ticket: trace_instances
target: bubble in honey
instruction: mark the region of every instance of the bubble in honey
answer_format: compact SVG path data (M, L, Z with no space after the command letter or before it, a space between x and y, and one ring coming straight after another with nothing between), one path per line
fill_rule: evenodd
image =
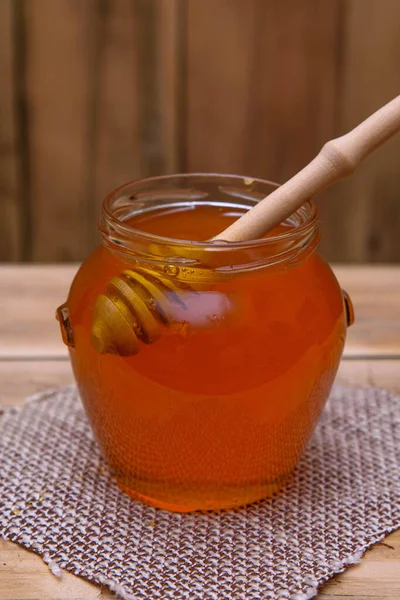
M154 298L149 298L147 301L147 305L151 310L155 310L157 304Z
M170 276L176 277L179 273L179 267L178 267L174 265L166 265L163 267L163 271Z
M220 323L223 319L223 317L214 313L208 316L209 321L215 324L216 324Z
M141 326L140 325L135 323L133 326L133 328L137 336L139 337L143 334L143 330Z
M178 333L181 337L186 338L188 334L189 325L188 322L184 321L182 321L181 325L178 331Z

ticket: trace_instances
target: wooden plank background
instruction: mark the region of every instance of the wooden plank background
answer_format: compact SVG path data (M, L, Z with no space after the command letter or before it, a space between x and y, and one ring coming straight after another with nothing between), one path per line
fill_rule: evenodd
M137 177L170 172L206 170L232 172L284 181L314 156L327 138L342 134L400 91L400 0L142 0L0 0L0 261L66 261L83 259L97 243L96 220L103 196L118 185ZM323 232L322 253L331 261L390 262L400 261L400 136L370 157L355 176L325 193L319 200Z

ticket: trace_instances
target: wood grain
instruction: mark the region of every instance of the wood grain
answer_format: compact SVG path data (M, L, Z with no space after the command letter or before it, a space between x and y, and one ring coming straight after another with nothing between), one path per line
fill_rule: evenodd
M115 188L139 176L142 168L140 148L141 136L141 120L140 105L141 91L139 71L141 67L138 51L139 27L144 25L135 9L137 3L129 0L116 0L105 4L100 16L100 35L101 39L96 62L96 93L94 99L94 135L92 152L94 157L93 190L94 200L92 221L95 225L103 198Z
M67 356L66 348L61 341L59 327L55 317L55 309L66 300L69 287L77 268L76 266L19 266L3 265L0 269L0 359L31 357L42 358L50 357L54 358Z
M69 360L65 359L61 360L38 360L33 357L29 360L22 360L0 361L0 408L10 406L22 405L27 397L49 388L69 385L74 382L73 375Z
M0 407L16 405L21 405L28 396L52 387L67 385L73 384L73 375L68 358L58 360L50 359L42 359L32 356L27 360L0 360L0 379L1 383L0 396ZM353 385L365 385L383 387L388 389L395 393L400 395L400 378L399 373L400 359L362 359L358 360L342 360L338 374L338 382Z
M62 579L58 579L49 572L48 568L38 556L23 549L15 544L0 540L0 600L107 600L116 599L114 594L90 583L67 572L62 573Z
M206 170L238 173L269 178L276 181L284 181L315 156L324 142L334 137L336 64L340 3L336 0L304 0L300 3L295 0L250 0L244 3L239 0L188 0L187 149L189 170Z
M137 177L168 172L201 170L233 172L285 181L315 156L326 140L344 133L399 92L398 56L400 51L400 3L396 0L246 0L34 0L0 0L0 260L66 261L83 259L97 242L96 219L103 196L120 184ZM398 161L400 142L398 135L370 158L353 177L318 196L323 235L320 251L332 262L400 261L400 229Z
M40 558L14 544L0 541L0 600L110 600L114 595L68 573L63 573L61 581L54 577ZM322 600L344 597L360 600L392 600L398 597L400 589L400 530L385 538L385 544L378 544L368 551L360 564L347 570L323 588L318 596ZM36 392L45 387L69 384L72 376L68 361L13 361L8 363L0 362L0 378L1 384L0 405L20 404L24 397ZM400 394L399 360L343 361L339 373L339 380L353 384L376 385L390 389Z
M18 110L16 83L16 57L14 41L14 25L13 0L1 0L0 5L0 145L0 261L13 261L20 260L23 255L20 187L19 183L20 173L20 149L18 145L17 114Z
M185 170L184 165L185 160L183 156L185 148L184 131L185 124L182 112L182 106L185 111L185 86L184 67L186 58L185 53L186 49L184 45L186 37L186 0L170 0L166 2L162 0L156 0L156 19L158 43L157 48L157 73L159 93L159 106L161 126L161 144L163 151L163 172L172 173Z
M400 228L398 158L400 154L400 136L396 136L370 157L351 178L339 185L330 196L320 203L320 216L326 223L322 248L326 255L338 261L379 262L400 260ZM337 135L345 133L360 121L400 92L400 72L398 59L400 52L400 2L396 0L385 0L378 2L371 0L348 0L343 6L341 43L343 55L341 60L337 102L338 112Z
M345 352L345 357L400 356L400 269L396 266L380 266L374 267L362 265L364 266L334 266L334 271L340 284L350 295L354 305L356 322L348 331Z
M58 325L54 317L55 309L66 300L69 288L77 268L73 265L53 266L12 266L2 265L0 271L0 358L21 358L33 355L42 358L51 357L62 358L67 356L66 347L62 344ZM350 294L355 307L356 323L349 329L345 351L345 357L400 356L400 267L360 267L338 266L334 269L341 286Z
M36 0L23 3L26 35L26 86L29 123L30 192L32 239L31 258L36 261L78 259L91 248L89 232L93 226L91 206L93 199L90 176L93 95L94 91L93 72L95 61L97 22L96 0Z
M374 386L388 389L394 393L400 395L400 359L384 359L380 358L375 360L371 359L351 360L345 359L341 362L336 382L355 386L359 385Z
M96 63L97 74L94 107L95 117L93 150L95 165L93 193L95 198L95 203L92 221L95 225L101 201L109 193L118 186L141 177L175 171L177 167L177 132L178 121L176 113L178 84L177 79L177 45L179 33L177 27L177 0L166 2L162 0L115 0L106 3L100 15L99 36L101 40Z
M399 132L400 128L400 95L398 95L354 127L344 135L326 142L318 154L301 170L279 187L275 189L243 215L212 239L233 242L251 241L260 238L289 218L311 198L315 197L332 185L351 174L362 162L366 157Z

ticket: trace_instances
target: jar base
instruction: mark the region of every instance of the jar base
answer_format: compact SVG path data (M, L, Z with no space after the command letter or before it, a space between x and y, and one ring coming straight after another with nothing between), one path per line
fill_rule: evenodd
M117 483L121 490L135 500L152 507L178 513L186 513L198 511L210 511L239 508L270 497L282 490L288 483L293 475L293 471L288 474L282 476L270 482L263 484L240 486L240 488L231 489L227 490L223 493L219 492L217 498L211 500L204 492L200 495L181 494L181 498L175 501L154 497L143 493L117 479Z

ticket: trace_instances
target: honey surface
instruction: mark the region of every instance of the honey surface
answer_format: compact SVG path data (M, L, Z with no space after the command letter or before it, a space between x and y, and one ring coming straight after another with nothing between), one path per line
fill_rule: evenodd
M334 378L344 343L345 329L342 300L337 283L326 263L315 253L293 267L269 267L247 272L198 288L188 301L188 306L171 327L162 326L160 338L150 345L142 344L139 354L124 357L96 352L90 338L94 302L112 277L135 265L133 261L100 246L83 265L73 284L68 302L75 341L71 357L85 406L103 451L121 486L135 497L158 506L182 511L236 506L259 499L277 490L292 472L320 414ZM138 230L184 240L206 240L221 231L241 215L239 210L208 205L194 208L172 208L135 217L129 223ZM270 235L287 230L289 226L283 225Z
M227 207L207 204L190 207L167 207L161 210L153 211L128 219L126 223L134 228L151 234L183 240L204 241L215 236L240 217L245 212L239 207ZM291 229L290 225L280 225L272 230L266 237L270 237Z

